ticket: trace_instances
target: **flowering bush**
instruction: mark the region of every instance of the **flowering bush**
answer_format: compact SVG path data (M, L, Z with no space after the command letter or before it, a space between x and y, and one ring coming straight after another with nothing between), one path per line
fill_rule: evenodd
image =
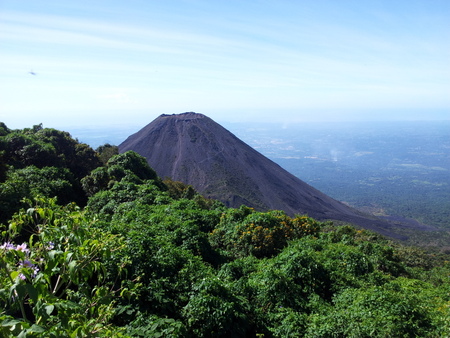
M95 229L84 217L82 212L75 206L60 207L55 204L55 200L37 199L38 205L16 214L8 231L3 232L4 238L9 237L0 247L0 307L1 333L5 336L11 335L20 336L38 333L47 336L85 336L89 335L104 336L120 333L118 329L112 327L110 323L115 311L114 297L119 298L125 295L127 290L108 281L104 262L123 248L121 238ZM32 225L38 231L30 235L29 241L18 244L13 242L19 231Z
M219 224L210 235L210 239L214 247L224 249L233 257L244 257L248 255L253 255L256 257L269 257L274 255L281 251L287 245L288 241L310 235L317 235L321 228L322 224L311 218L304 216L300 216L293 218L289 217L283 211L256 212L252 209L243 207L240 209L231 209L226 213L223 214Z

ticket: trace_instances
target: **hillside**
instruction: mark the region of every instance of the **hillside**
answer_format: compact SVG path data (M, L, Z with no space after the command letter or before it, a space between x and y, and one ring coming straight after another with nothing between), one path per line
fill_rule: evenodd
M261 211L274 210L284 210L288 215L305 214L320 220L335 220L355 224L395 238L404 238L394 232L390 223L361 212L333 199L307 184L249 146L211 119L201 114L191 113L162 115L136 133L132 135L119 145L119 152L132 150L145 157L151 167L155 169L160 177L166 177L189 184L206 197L220 200L230 207L249 206Z

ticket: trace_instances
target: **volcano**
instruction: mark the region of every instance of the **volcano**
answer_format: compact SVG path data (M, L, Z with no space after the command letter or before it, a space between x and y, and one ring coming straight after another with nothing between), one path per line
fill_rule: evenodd
M354 224L394 238L403 237L394 233L390 223L352 208L328 196L299 179L239 139L233 134L205 115L190 112L170 115L163 114L119 145L119 152L134 151L146 158L150 166L163 178L168 177L192 186L205 197L219 200L229 207L250 206L260 211L275 210L283 210L289 215L307 215L319 220L333 220Z

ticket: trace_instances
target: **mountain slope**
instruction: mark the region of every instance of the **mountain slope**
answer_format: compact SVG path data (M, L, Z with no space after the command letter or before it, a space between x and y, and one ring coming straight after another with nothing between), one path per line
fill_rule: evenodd
M184 113L175 115L162 115L136 133L127 138L118 148L121 153L132 150L145 157L152 168L162 177L168 177L191 185L206 197L220 200L230 207L238 207L243 204L259 210L280 209L290 215L299 214L306 214L319 220L337 220L356 224L392 237L401 237L392 233L390 224L377 218L364 214L333 199L302 181L243 142L227 130L206 116L194 113Z

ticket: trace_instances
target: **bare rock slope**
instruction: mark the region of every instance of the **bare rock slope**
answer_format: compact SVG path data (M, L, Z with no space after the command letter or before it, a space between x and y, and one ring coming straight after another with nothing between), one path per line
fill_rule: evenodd
M352 223L392 237L402 237L392 232L390 223L358 211L324 194L293 175L246 144L220 125L204 115L195 113L185 113L170 115L162 115L136 133L128 137L118 148L121 153L132 150L145 157L150 165L162 178L167 177L191 185L204 196L222 201L229 207L238 207L244 204L261 211L272 210L283 210L289 215L306 214L319 220L337 220Z

